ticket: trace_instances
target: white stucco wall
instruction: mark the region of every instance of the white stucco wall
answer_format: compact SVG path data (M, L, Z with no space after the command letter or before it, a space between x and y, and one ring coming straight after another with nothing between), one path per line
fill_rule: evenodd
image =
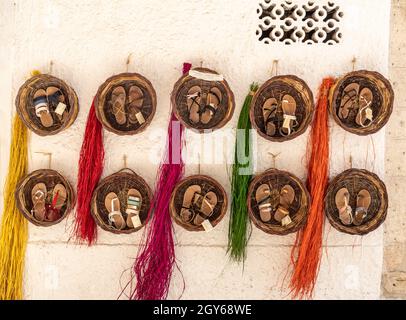
M2 103L0 110L0 137L1 181L3 185L7 166L11 117L14 113L14 100L17 90L33 68L48 73L50 60L54 61L52 74L63 79L75 88L80 100L80 110L78 118L71 128L56 136L44 138L30 134L30 171L47 166L47 158L35 152L52 152L52 168L58 170L76 186L77 163L88 111L97 88L107 77L126 70L125 62L129 53L134 54L128 70L141 73L151 80L157 92L158 102L157 113L150 127L144 133L130 137L121 137L105 132L106 159L104 177L122 168L124 154L128 155L128 165L143 176L152 188L157 167L146 155L156 146L163 147L165 139L155 134L158 129L166 130L170 108L169 97L173 85L180 75L182 62L187 61L217 70L225 75L236 97L236 113L225 129L234 129L243 100L252 81L263 82L269 78L273 59L279 59L279 74L296 74L306 81L315 94L322 78L328 74L336 76L352 70L351 60L356 57L356 68L376 70L387 76L390 0L336 0L345 15L341 23L343 42L335 46L267 45L258 42L256 37L258 1L248 0L148 0L85 1L73 0L7 0L0 3L0 42L4 48L0 52L0 96ZM25 278L25 298L30 299L50 298L81 299L115 299L121 291L119 282L123 271L130 267L137 252L141 234L115 235L99 230L99 244L90 248L68 242L72 221L72 215L60 224L49 228L41 228L30 225ZM226 250L229 214L211 233L188 233L175 225L177 257L186 285L182 298L199 299L242 298L267 299L288 298L284 277L287 271L294 235L284 237L270 236L254 228L248 250L248 258L244 268L229 261ZM326 221L324 254L315 298L350 298L367 299L379 297L382 262L382 228L365 237L355 237L338 233ZM384 179L384 130L371 137L357 137L342 130L332 122L331 176L350 167L349 158L353 157L353 166L372 170ZM307 133L299 138L282 144L272 143L258 138L258 173L272 166L272 158L269 153L281 153L277 160L277 168L288 170L302 178L306 178L305 157ZM222 183L229 192L226 163L213 165L202 163L201 173L209 174ZM175 270L169 297L175 299L181 295L183 284L180 273ZM197 165L189 165L186 170L187 174L197 173ZM197 135L187 132L189 146ZM121 279L124 286L128 271Z

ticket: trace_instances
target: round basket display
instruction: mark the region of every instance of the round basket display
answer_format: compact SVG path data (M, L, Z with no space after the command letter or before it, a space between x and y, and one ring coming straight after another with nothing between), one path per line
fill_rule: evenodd
M227 196L223 187L215 180L209 176L201 175L194 175L184 179L177 184L172 193L170 203L170 211L171 215L177 224L189 231L209 231L217 225L223 218L227 210Z
M258 228L267 233L277 235L286 235L300 230L306 222L310 203L310 197L308 192L301 180L291 173L274 169L270 169L255 177L250 184L248 194L247 204L249 212L250 218Z
M262 137L268 140L276 142L281 142L291 140L299 136L305 132L311 122L314 109L314 104L313 95L307 84L301 79L291 74L286 76L277 76L270 79L259 88L253 98L250 109L250 118L252 125Z
M392 87L389 81L380 74L376 72L362 70L349 73L337 81L330 91L330 104L329 109L336 123L349 132L359 135L367 135L375 133L385 126L389 119L393 110L394 94Z
M41 169L30 173L26 176L18 183L15 195L17 207L22 214L32 223L38 226L42 226L47 227L61 222L73 208L75 204L75 198L73 189L71 185L61 174L54 170L48 169Z
M180 78L175 84L171 96L171 101L175 115L179 121L183 123L186 127L202 133L206 130L212 130L221 128L230 120L233 114L235 105L234 96L227 82L223 76L212 70L204 68L194 68Z
M41 74L32 77L21 86L16 97L16 109L19 116L26 126L35 133L41 136L53 135L58 133L72 125L76 118L78 113L79 107L78 99L75 91L62 80L50 75L45 74Z
M141 75L136 73L123 73L108 78L99 88L95 100L96 115L106 130L119 135L133 135L142 132L151 122L155 114L157 101L156 94L154 89L150 81Z
M122 233L127 234L138 231L145 225L152 200L152 192L145 180L130 169L124 169L103 179L96 188L93 194L91 204L91 212L97 224L103 229L110 232L118 234Z
M336 229L342 232L353 235L364 235L376 229L383 223L386 218L388 205L388 197L385 185L377 175L366 170L354 169L350 169L335 177L330 183L325 196L325 212L332 226Z

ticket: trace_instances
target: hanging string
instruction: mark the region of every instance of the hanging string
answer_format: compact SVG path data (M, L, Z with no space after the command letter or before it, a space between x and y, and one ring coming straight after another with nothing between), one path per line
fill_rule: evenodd
M96 241L97 233L96 223L91 215L91 200L93 192L101 176L103 170L104 156L104 151L102 129L102 125L96 117L95 107L93 102L88 117L80 154L79 165L77 188L77 203L75 215L74 235L79 242L84 242L90 245Z
M234 156L234 163L232 167L231 188L231 194L232 198L228 238L228 251L232 259L237 262L245 261L246 256L246 248L248 241L247 227L248 221L247 196L249 184L253 174L252 153L252 138L250 133L251 125L249 116L250 106L254 95L258 88L258 84L254 83L250 85L250 91L245 100L239 118L237 126L237 131ZM239 132L243 133L242 138ZM244 161L240 162L242 158Z
M290 284L290 287L294 298L312 298L320 264L324 218L324 196L328 182L329 160L329 140L328 117L328 93L335 81L331 78L325 78L320 87L317 105L309 142L309 149L308 176L307 185L312 199L306 224L304 228L298 233L291 255L294 270Z
M0 240L0 300L19 300L23 298L23 278L25 254L28 236L28 232L27 221L19 211L17 207L14 194L19 180L26 176L28 163L27 129L18 116L14 116L10 152L9 165L4 192L4 207L2 216Z
M182 158L182 148L184 128L176 118L172 110L168 129L167 146L164 158L158 171L154 198L148 216L149 223L143 236L145 245L141 246L133 268L137 281L135 288L130 297L131 299L142 300L159 300L167 297L172 274L175 263L175 252L173 236L173 229L172 220L169 211L169 206L171 194L176 184L182 177L184 170L184 164ZM186 62L183 66L183 74L187 73L192 65ZM152 210L154 213L151 218Z

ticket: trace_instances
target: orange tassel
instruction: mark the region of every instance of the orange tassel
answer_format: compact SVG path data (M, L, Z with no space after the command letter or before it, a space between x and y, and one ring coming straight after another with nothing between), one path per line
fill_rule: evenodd
M312 298L319 270L321 255L324 218L324 197L328 182L329 162L329 139L328 116L328 101L329 91L334 83L334 79L330 78L325 78L320 87L314 120L310 136L308 148L309 153L308 174L307 184L311 197L311 204L306 225L297 235L296 242L293 248L291 257L294 268L293 275L290 284L291 292L294 298Z

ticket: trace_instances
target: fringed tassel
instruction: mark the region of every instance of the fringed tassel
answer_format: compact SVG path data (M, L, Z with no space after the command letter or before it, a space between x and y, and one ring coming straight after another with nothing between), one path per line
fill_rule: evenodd
M255 83L251 85L249 93L245 99L239 118L237 126L237 131L235 149L235 156L234 163L232 167L231 192L232 199L228 238L228 250L231 257L234 261L239 262L244 261L246 257L246 248L248 240L247 229L248 216L247 201L247 196L249 184L252 177L252 149L250 148L252 141L250 133L251 125L249 115L251 101L259 86Z
M292 251L292 261L294 265L294 270L290 285L292 292L293 298L312 298L318 274L321 257L322 239L324 219L324 197L328 182L329 158L329 140L328 117L328 99L329 91L334 82L332 78L323 79L319 92L317 106L309 141L308 151L309 149L308 178L307 184L312 199L307 222L302 231L298 233L295 245Z
M83 141L80 154L79 165L77 188L77 205L76 209L74 233L76 238L80 242L86 242L89 246L96 241L97 231L94 219L91 215L91 200L93 192L101 176L103 169L104 155L104 151L102 131L102 126L96 116L95 106L93 101L88 117Z
M184 164L182 160L182 139L184 128L176 118L172 111L168 130L167 147L163 163L161 163L157 176L153 206L150 211L154 213L148 225L145 245L141 248L134 266L134 271L137 281L135 289L131 294L130 298L138 300L158 300L165 299L168 293L171 278L175 261L175 253L173 237L173 229L172 222L169 211L169 206L171 193L177 182L181 179L184 169ZM187 73L192 65L184 63L183 73Z
M26 175L27 171L28 158L27 153L27 130L18 116L14 117L12 139L10 149L9 167L4 192L4 206L1 225L0 246L0 300L19 300L23 298L23 277L25 254L28 236L27 221L17 208L14 193L16 189L18 181Z

